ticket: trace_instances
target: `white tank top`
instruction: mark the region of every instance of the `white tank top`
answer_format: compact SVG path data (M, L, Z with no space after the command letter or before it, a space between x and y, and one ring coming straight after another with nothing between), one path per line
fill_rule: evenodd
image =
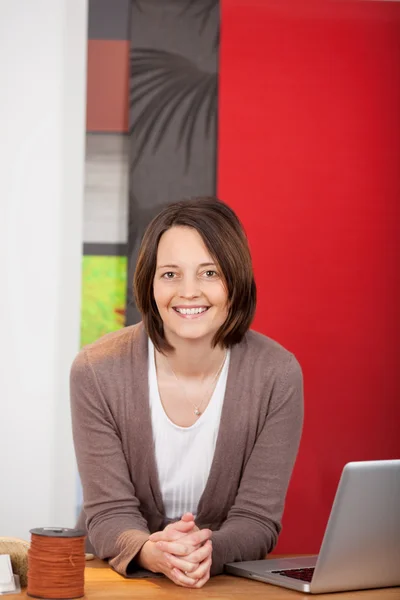
M149 396L155 453L160 486L167 519L178 519L186 512L191 512L196 516L198 503L203 492L209 475L219 429L221 414L225 393L230 357L229 350L222 370L209 403L205 410L194 424L189 427L182 427L175 424L168 418L161 403L156 374L154 346L149 337L149 359L148 364Z

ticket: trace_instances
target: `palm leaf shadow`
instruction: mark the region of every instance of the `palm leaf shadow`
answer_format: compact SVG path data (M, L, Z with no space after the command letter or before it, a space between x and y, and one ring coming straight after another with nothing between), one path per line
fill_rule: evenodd
M220 0L203 0L200 3L199 0L188 0L187 4L182 8L180 15L183 15L187 13L191 13L195 18L199 20L200 24L199 31L202 35L207 24L210 20L214 10L219 9ZM219 42L219 25L218 25L213 44L213 48L217 49Z
M130 129L130 134L137 139L137 154L131 164L131 172L135 169L145 149L150 146L153 153L157 151L170 128L176 115L180 120L177 133L176 148L185 147L185 169L187 170L190 163L196 126L202 113L204 114L204 133L206 137L210 136L212 128L215 136L216 126L217 92L217 74L203 71L188 59L175 53L147 48L137 48L131 51L130 70L131 83L130 92L130 108L143 104Z
M143 12L143 7L141 5L141 1L139 0L131 0L131 8L135 7L139 12Z

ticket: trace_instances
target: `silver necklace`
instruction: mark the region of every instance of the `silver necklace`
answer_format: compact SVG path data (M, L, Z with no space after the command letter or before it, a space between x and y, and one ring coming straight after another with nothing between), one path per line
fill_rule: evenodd
M202 413L201 408L206 398L208 399L211 397L211 393L214 386L215 382L220 374L225 363L227 353L225 352L223 360L221 364L212 379L210 384L207 388L207 394L204 395L202 402L198 405L194 404L188 397L184 386L177 376L172 367L167 356L165 356L167 362L170 370L175 378L178 384L181 388L185 397L186 401L190 403L194 410L194 414L199 417Z

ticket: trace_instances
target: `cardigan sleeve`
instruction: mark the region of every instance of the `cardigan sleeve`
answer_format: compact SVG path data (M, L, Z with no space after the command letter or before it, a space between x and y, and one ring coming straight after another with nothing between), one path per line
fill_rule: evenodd
M85 350L77 355L72 367L70 381L72 425L75 450L83 489L84 507L89 538L97 556L103 559L109 559L110 565L121 574L126 574L127 566L139 551L150 535L146 521L141 512L122 447L117 425L103 395Z
M235 501L228 514L227 518L218 531L213 532L213 549L211 575L221 574L225 563L263 559L275 547L281 527L280 523L287 489L297 454L301 436L303 420L303 384L301 368L294 356L290 355L289 360L274 388L265 422L245 467Z

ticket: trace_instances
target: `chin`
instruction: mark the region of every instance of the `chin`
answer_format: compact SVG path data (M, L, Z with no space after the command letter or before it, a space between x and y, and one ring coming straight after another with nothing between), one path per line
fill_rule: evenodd
M202 339L207 337L212 338L215 334L215 330L202 326L194 326L191 323L189 327L184 324L180 327L171 327L171 328L167 326L167 330L175 337L187 340L197 340Z

